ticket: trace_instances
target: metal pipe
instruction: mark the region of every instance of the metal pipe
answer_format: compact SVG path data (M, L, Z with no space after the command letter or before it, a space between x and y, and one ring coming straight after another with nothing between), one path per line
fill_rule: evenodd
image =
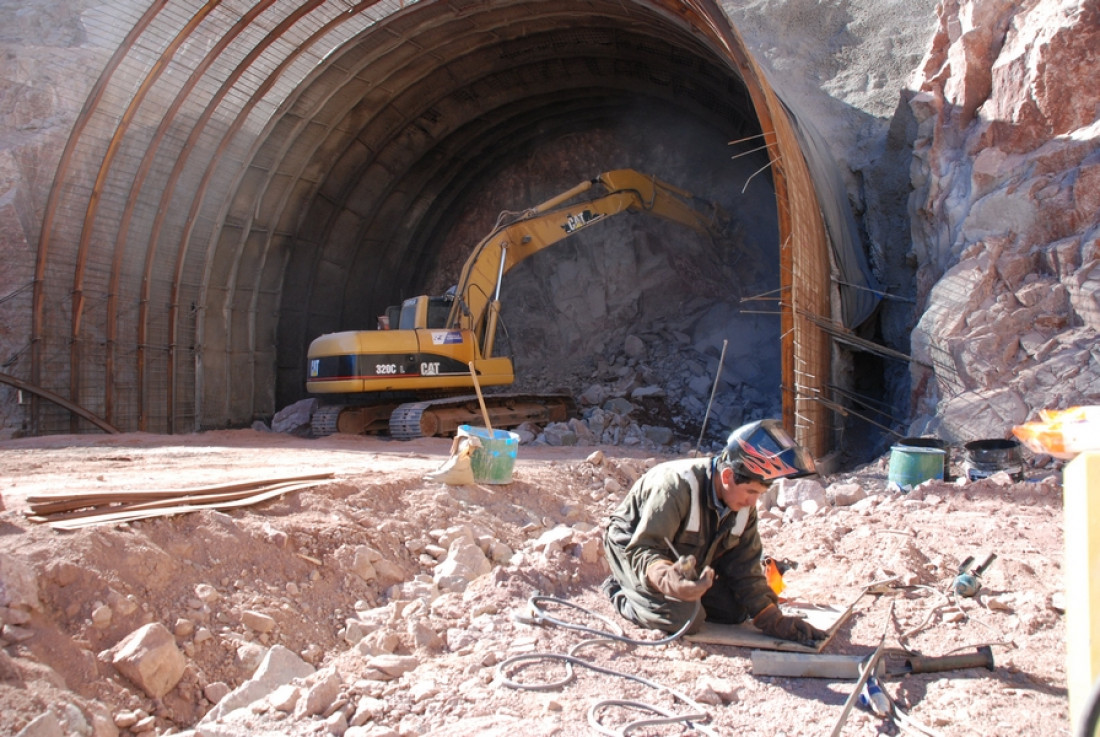
M902 670L896 673L931 673L972 668L985 668L990 671L994 670L995 666L991 647L987 645L979 648L973 653L935 657L914 657L906 659ZM891 672L892 676L896 672Z
M728 344L728 339L724 339L719 361L711 393L708 402L699 437L695 450L697 456L701 445L705 430L709 417L719 381L721 376L725 356Z
M501 255L493 298L488 307L482 341L482 358L490 358L495 342L495 334L499 318L500 303L499 299L503 276L505 269L508 244L504 241L501 245Z

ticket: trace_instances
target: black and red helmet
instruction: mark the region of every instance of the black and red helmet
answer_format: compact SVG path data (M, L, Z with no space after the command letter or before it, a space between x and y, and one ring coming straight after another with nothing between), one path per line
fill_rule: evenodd
M738 475L770 483L778 478L795 478L816 474L815 462L808 452L794 441L778 420L766 419L752 422L735 429L729 436L726 447L719 458L721 462L732 467Z

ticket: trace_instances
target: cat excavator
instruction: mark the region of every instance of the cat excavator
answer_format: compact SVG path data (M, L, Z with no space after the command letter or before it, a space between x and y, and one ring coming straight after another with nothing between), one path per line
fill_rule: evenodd
M307 391L341 401L320 404L312 417L312 435L323 436L336 432L357 434L383 432L400 439L453 434L461 424L481 425L486 413L493 428L509 428L530 421L540 423L565 421L574 409L573 398L563 394L481 393L481 387L507 386L515 381L511 358L493 354L500 316L500 287L505 274L524 259L598 222L624 212L647 212L682 224L708 237L720 236L729 220L719 206L699 199L687 191L631 169L604 172L528 210L502 213L495 228L475 247L465 263L456 286L444 296L416 296L388 309L375 330L356 330L325 334L313 340L308 350Z

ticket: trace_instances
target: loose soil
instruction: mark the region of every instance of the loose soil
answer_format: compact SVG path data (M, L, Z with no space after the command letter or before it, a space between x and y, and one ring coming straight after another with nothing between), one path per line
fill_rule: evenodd
M565 654L591 635L564 627L524 623L533 595L556 597L545 605L553 617L606 631L605 617L631 638L652 641L656 637L617 619L598 588L608 569L594 547L607 514L646 467L666 459L629 448L521 446L511 484L448 486L423 480L446 461L452 441L339 436L313 440L245 430L168 437L142 434L29 438L0 442L0 555L33 569L39 604L0 653L0 734L16 734L48 708L75 705L99 734L112 734L120 715L151 715L145 735L189 730L212 706L213 683L234 688L248 679L256 663L242 656L250 645L283 645L316 666L337 668L349 706L369 696L383 703L363 730L403 735L593 734L589 710L603 699L634 699L682 713L692 708L673 694L684 694L707 712L694 731L681 726L640 728L630 734L830 735L841 718L851 681L753 675L750 649L679 641L657 646L619 644L581 648L576 656L615 673L579 666L570 683L543 690L515 689L501 682L500 664L513 655L532 651ZM992 647L996 667L886 678L882 686L906 715L940 735L1056 735L1069 733L1064 641L1062 495L1059 472L1030 470L1028 481L931 482L907 494L886 491L886 466L883 460L821 481L860 484L870 497L851 506L829 507L798 520L766 511L761 524L766 554L799 564L786 574L787 598L854 608L825 653L870 654L885 634L886 647L932 657ZM365 581L350 571L355 548L368 545L403 572L406 581L432 572L438 560L429 554L441 531L461 525L516 552L460 592L443 593L428 609L388 625L396 637L395 653L416 656L419 666L392 682L363 680L365 656L342 637L349 617L391 601L394 581ZM95 490L124 493L276 478L329 471L335 478L257 505L60 532L26 518L27 496ZM114 669L104 651L147 622L160 622L174 632L189 664L183 678L163 699L152 699ZM256 708L251 716L254 734L325 734L333 721ZM950 590L962 559L996 553L977 597L961 598ZM899 724L856 707L844 720L843 735L899 734ZM548 663L509 674L525 682L562 679L561 665ZM253 633L240 619L246 609L265 613L277 621L272 633ZM594 716L610 728L640 716L621 708L601 707ZM575 535L566 545L534 545L541 534L565 524ZM213 604L197 598L202 583L218 590ZM861 595L867 585L883 581L888 585ZM199 628L214 636L198 642Z

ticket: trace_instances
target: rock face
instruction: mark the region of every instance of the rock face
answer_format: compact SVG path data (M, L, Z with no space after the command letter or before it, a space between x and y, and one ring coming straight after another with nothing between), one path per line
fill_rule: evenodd
M977 0L940 5L940 26L919 75L911 107L920 125L911 171L914 189L910 199L918 301L923 313L913 333L913 433L934 432L951 441L1004 436L1011 426L1033 417L1039 409L1100 403L1100 215L1100 122L1097 118L1098 91L1083 81L1100 75L1100 57L1089 51L1100 45L1100 11L1094 2Z

